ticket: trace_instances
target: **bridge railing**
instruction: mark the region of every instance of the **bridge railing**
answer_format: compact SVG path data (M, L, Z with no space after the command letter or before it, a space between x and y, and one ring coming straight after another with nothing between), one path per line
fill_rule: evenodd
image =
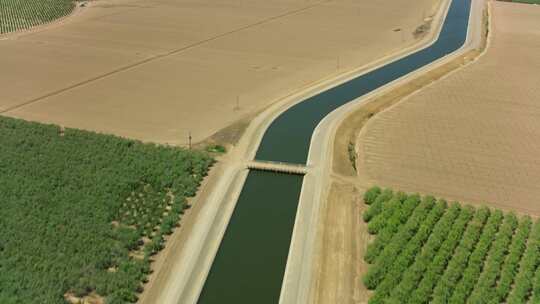
M248 169L266 171L291 174L303 175L307 174L308 168L304 165L291 163L270 161L262 161L256 160L248 163L247 166Z

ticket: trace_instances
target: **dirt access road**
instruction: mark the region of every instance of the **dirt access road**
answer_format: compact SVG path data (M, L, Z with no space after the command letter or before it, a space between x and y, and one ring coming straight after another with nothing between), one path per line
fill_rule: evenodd
M4 115L80 128L162 143L185 144L190 130L196 143L237 120L249 116L275 101L338 72L360 66L414 42L413 32L434 11L436 0L353 1L349 0L320 1L304 0L203 1L137 0L100 0L91 3L60 26L50 26L43 30L0 40L0 113Z
M540 216L540 204L537 199L540 195L540 112L540 57L540 6L492 1L492 39L486 54L476 62L404 100L370 120L360 135L358 142L358 169L369 184L377 184L413 192L429 193L451 199L474 203L483 203L536 216Z

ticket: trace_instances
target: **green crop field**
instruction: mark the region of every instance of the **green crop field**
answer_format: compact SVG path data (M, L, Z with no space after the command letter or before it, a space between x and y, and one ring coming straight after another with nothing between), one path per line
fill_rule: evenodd
M20 303L35 304L65 303L64 293L82 296L91 293L105 296L108 304L134 302L149 272L149 264L153 255L163 247L164 237L172 232L185 208L186 198L193 196L214 160L205 153L161 146L73 129L63 130L56 126L27 122L0 116L0 304Z
M365 192L364 201L370 206L362 216L368 224L368 232L377 236L366 248L365 259L371 265L363 278L363 282L367 288L374 291L368 303L526 303L540 303L540 221L533 222L530 217L518 217L514 214L486 208L475 208L454 203L450 204L441 199L437 200L430 196L409 195L387 189L382 191L377 186Z
M38 25L49 22L69 14L73 9L75 4L73 0L0 0L0 34L26 29Z

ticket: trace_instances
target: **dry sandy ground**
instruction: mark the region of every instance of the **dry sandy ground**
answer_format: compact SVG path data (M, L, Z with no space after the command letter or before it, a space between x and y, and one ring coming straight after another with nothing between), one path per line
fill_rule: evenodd
M487 203L499 207L540 216L540 157L540 55L540 6L493 2L492 40L487 53L474 63L402 101L370 120L360 134L358 145L359 154L358 165L362 177L370 183L413 192L429 193L466 202Z
M414 0L369 1L343 0L326 1L306 0L197 0L100 0L93 3L63 25L0 41L0 114L109 133L161 143L185 144L190 130L195 141L199 141L239 119L248 116L274 101L337 72L363 65L414 42L412 33L435 9L436 0Z
M354 184L341 181L337 181L332 183L328 196L329 200L326 208L322 213L321 224L325 226L319 258L320 267L318 267L317 279L314 288L314 298L313 303L327 304L334 303L346 304L361 303L366 303L370 293L363 285L361 279L362 274L367 270L367 265L363 261L363 254L370 238L367 229L367 224L362 221L360 216L366 207L361 198L361 194Z

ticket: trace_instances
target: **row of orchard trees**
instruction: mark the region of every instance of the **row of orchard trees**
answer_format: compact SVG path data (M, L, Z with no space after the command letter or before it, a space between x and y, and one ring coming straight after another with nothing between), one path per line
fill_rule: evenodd
M59 127L0 117L0 259L0 304L20 303L39 304L64 303L64 294L68 292L81 296L93 292L105 297L108 303L134 302L148 274L151 256L163 247L164 237L177 226L187 198L194 195L213 161L206 153L156 145L67 128L62 134Z
M75 5L73 0L2 0L0 3L0 34L6 33L29 28L38 25L49 22L69 14L73 9Z
M422 198L418 194L409 195L389 189L382 190L376 186L364 193L364 202L370 206L362 215L367 224L368 232L377 236L368 246L365 253L365 260L371 264L363 279L365 286L374 291L368 303L511 303L540 302L540 221L534 222L527 216L518 218L515 214L485 208L475 208L454 203L450 204L443 200L437 200L429 195Z

